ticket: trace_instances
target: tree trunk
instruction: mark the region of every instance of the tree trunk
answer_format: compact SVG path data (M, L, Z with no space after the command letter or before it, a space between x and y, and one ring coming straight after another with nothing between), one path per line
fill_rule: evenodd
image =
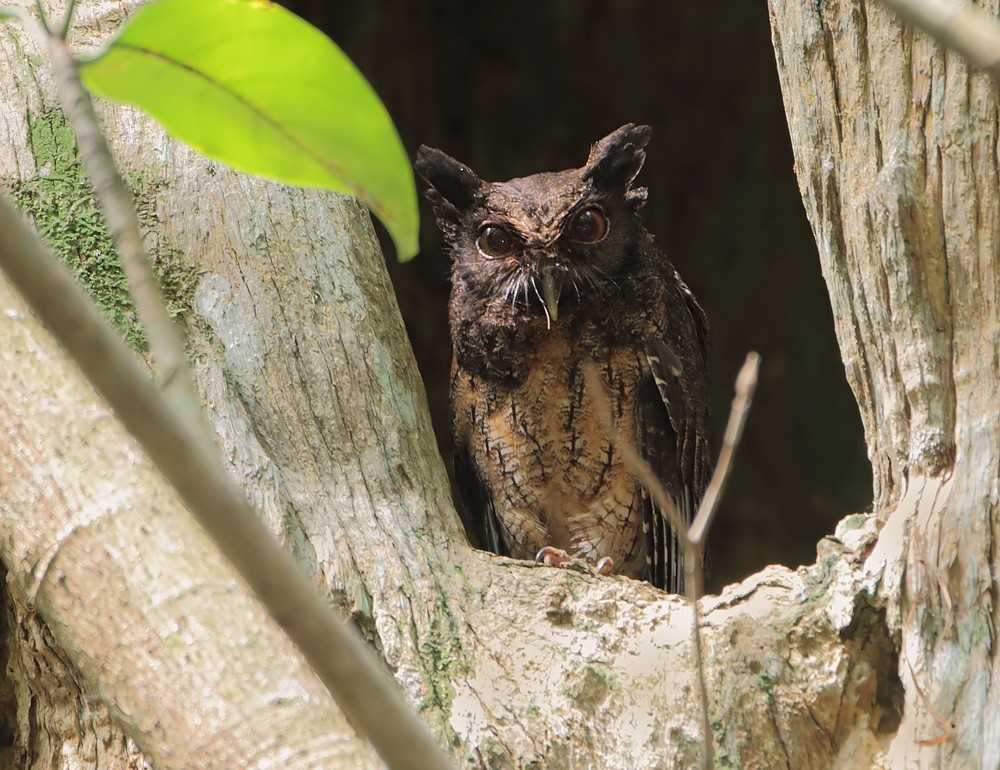
M362 767L378 767L368 747L356 737L315 675L186 512L176 496L53 341L37 324L5 279L0 281L0 302L8 322L0 326L0 428L6 450L0 461L0 482L4 510L0 554L8 568L9 610L6 643L15 698L5 720L14 724L9 767L136 768L144 761L109 718L115 715L157 768L314 767L319 759ZM14 228L5 213L0 215L4 237Z
M851 381L862 404L876 475L880 514L851 516L820 546L817 564L794 572L775 566L702 602L711 722L719 767L901 767L896 758L925 753L997 766L997 684L990 690L993 607L988 570L996 548L997 421L989 409L997 394L996 249L996 113L986 85L975 77L966 90L962 63L914 40L879 10L845 3L832 31L822 28L816 11L782 11L772 2L776 44L806 203L821 247ZM701 749L688 603L622 577L602 578L489 556L468 548L453 509L413 360L366 212L346 198L248 179L193 154L132 111L104 104L101 114L119 160L136 181L152 251L171 264L196 263L200 271L188 312L189 342L206 405L230 466L264 519L382 655L411 701L463 766L496 768L663 768L692 766ZM0 147L0 175L29 209L48 155L52 100L44 68L22 52L22 36L2 50L17 69L5 74L0 112L7 126ZM106 35L128 3L83 2L75 35ZM13 672L23 710L56 692L21 669ZM931 748L915 742L943 734L920 693L956 724L953 738ZM10 622L9 657L23 657L24 613ZM65 420L25 391L23 408L43 420ZM85 696L108 697L86 673L78 687ZM913 77L891 58L897 47L913 57ZM64 729L69 741L97 731L77 721ZM65 648L57 653L77 666L81 652ZM927 145L906 133L927 125ZM17 742L31 725L27 718L14 725ZM94 585L94 613L101 612L101 586ZM101 755L93 767L119 767ZM917 83L921 99L900 92ZM24 566L7 562L12 579ZM41 227L47 210L32 209ZM4 484L0 505L11 504Z
M139 768L148 766L136 743L158 768L314 767L320 764L379 767L371 748L356 735L313 672L184 509L176 495L12 289L0 275L0 539L3 578L0 659L4 662L0 704L0 768ZM7 23L0 38L0 57L6 64L0 83L0 113L10 130L0 145L0 179L77 271L91 279L87 286L111 314L126 320L105 235L90 192L83 185L72 137L53 100L42 52ZM189 283L193 272L179 253L150 243L168 284ZM132 175L151 240L155 241L155 177ZM0 251L6 251L21 229L0 200ZM116 138L122 143L129 134L119 129Z
M801 190L818 245L850 384L860 405L874 471L876 504L885 523L878 550L888 569L877 587L889 611L889 624L903 651L898 672L905 688L904 719L887 753L890 767L1000 767L1000 666L996 666L997 588L995 575L1000 537L997 482L1000 475L1000 283L1000 187L998 183L998 110L993 86L987 75L972 73L964 59L902 24L881 4L859 0L836 0L811 4L770 0L773 36ZM996 16L996 0L981 4Z

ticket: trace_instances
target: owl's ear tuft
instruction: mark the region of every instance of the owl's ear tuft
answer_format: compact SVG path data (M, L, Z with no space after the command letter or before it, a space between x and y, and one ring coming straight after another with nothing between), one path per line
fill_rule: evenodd
M645 158L645 149L651 134L650 126L626 124L593 145L587 162L584 168L584 179L590 180L596 187L607 190L618 189L625 190L637 176L643 165Z
M425 195L431 202L440 227L457 223L460 214L468 209L478 200L483 182L471 169L440 150L422 145L418 150L414 166L416 171L429 185Z

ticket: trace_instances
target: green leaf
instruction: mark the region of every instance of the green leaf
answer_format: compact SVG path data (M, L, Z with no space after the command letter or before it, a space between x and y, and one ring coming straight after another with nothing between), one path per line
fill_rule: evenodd
M81 66L83 84L95 94L139 107L157 119L172 134L203 153L240 170L300 186L325 188L356 195L376 213L392 236L400 259L408 259L417 252L418 210L411 165L389 115L375 93L346 56L322 31L268 0L158 0L141 7L103 53Z

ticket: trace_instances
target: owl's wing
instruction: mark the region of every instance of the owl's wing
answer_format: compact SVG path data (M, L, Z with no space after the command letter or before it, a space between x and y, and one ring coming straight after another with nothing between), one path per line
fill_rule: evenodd
M457 441L454 453L455 479L461 501L461 516L474 546L504 556L509 554L500 534L500 524L489 488L476 469L465 447Z
M637 394L638 439L642 456L653 468L684 521L690 524L695 514L706 484L709 459L707 413L705 409L699 409L697 400L705 395L687 392L684 384L682 363L672 349L662 340L648 345L646 353L651 375L641 383ZM643 490L643 516L649 579L652 584L671 592L684 592L684 553L683 536L673 532L668 519L654 503L647 492Z

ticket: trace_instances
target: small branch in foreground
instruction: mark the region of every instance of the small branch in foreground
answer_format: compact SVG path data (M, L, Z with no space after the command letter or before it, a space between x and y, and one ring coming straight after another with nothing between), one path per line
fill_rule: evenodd
M755 352L750 352L736 378L735 393L720 455L694 521L689 527L677 509L655 472L634 447L622 438L612 418L610 404L596 367L592 364L585 368L588 390L593 393L599 418L607 427L609 437L631 472L648 492L675 532L683 535L685 550L685 579L693 616L692 635L699 689L703 745L703 767L708 770L713 766L713 751L703 647L700 631L699 601L703 594L703 574L701 569L705 541L731 470L735 451L741 439L758 378L760 356Z
M688 596L692 609L692 638L695 654L695 661L698 685L703 747L703 770L711 770L714 765L714 747L711 731L709 701L705 668L703 644L700 629L700 615L699 602L703 592L703 577L700 565L701 550L691 542L689 538L685 540L686 576L688 580Z
M61 26L58 35L59 38L65 41L68 36L74 15L76 4L76 0L70 0Z
M994 17L981 9L972 5L951 0L882 0L883 4L895 11L905 20L921 28L947 47L952 48L967 59L974 66L990 73L1000 88L1000 25Z
M685 567L688 578L688 589L692 607L694 630L694 643L699 683L706 770L713 766L713 748L711 740L707 683L705 677L704 655L700 629L699 601L703 593L703 571L701 567L704 557L705 541L730 473L736 448L740 442L758 379L760 356L755 352L750 352L736 378L735 393L728 422L718 460L694 521L686 534Z
M78 65L62 37L51 33L47 39L50 58L64 111L79 143L81 159L104 215L129 285L129 290L148 340L163 396L181 421L198 440L208 446L213 444L185 357L183 336L170 317L149 257L145 249L131 193L119 173L95 113L90 95L80 81ZM71 2L68 14L74 9Z
M0 268L101 394L220 549L303 654L355 728L370 741L388 767L403 770L445 770L452 765L421 722L408 707L400 691L370 650L334 613L288 552L282 549L233 484L213 448L196 439L178 419L130 351L108 325L68 271L47 252L15 211L0 197Z
M737 376L731 410L718 460L694 521L688 533L689 539L698 546L703 546L729 476L736 447L740 442L757 382L760 362L760 356L755 352L750 352Z

